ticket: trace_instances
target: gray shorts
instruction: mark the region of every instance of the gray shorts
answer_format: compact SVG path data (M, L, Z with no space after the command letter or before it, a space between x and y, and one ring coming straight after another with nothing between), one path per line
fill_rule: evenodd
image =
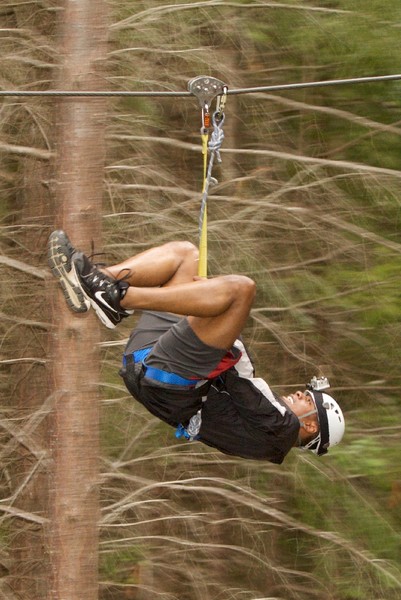
M146 365L179 375L185 378L197 378L204 379L214 370L226 353L226 350L208 346L199 339L190 326L186 317L182 317L168 313L148 312L144 311L137 325L131 335L125 350L126 355L143 348L152 347L152 350L146 359Z
M137 326L131 335L124 353L127 358L124 367L120 372L130 393L154 415L173 426L187 422L202 406L202 399L207 393L210 383L204 381L209 373L214 370L227 351L208 346L201 341L192 330L186 318L166 313L144 312ZM197 378L203 380L195 386L162 383L146 376L147 366L176 374L186 379ZM139 362L135 364L131 358L134 351L149 347L153 348L146 358L146 367Z

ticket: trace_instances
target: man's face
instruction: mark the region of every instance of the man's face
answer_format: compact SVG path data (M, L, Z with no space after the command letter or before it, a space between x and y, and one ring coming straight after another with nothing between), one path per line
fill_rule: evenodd
M282 398L293 413L299 418L301 426L300 435L301 440L308 438L311 434L318 433L319 429L318 416L317 418L316 408L313 399L306 390L306 392L296 391L296 392ZM315 411L311 414L307 414L313 411Z
M295 414L299 417L315 409L314 401L310 395L306 392L297 391L289 395L282 398L292 411Z

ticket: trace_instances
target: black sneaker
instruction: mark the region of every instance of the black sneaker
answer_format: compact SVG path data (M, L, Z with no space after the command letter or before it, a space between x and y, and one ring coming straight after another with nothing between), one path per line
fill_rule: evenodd
M65 232L61 230L57 230L51 233L48 242L48 262L53 274L58 280L60 284L66 300L70 308L75 312L79 313L88 311L90 307L90 302L86 299L75 274L72 263L72 256L75 250Z
M113 278L102 272L81 252L74 252L72 259L73 269L84 295L95 310L97 315L104 325L109 328L113 328L120 323L122 319L131 315L134 311L125 310L121 307L120 302L127 292L129 285L126 281Z

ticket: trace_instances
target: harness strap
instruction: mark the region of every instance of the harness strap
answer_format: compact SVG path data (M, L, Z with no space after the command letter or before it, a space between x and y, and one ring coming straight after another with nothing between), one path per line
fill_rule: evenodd
M123 355L123 364L125 368L129 361L142 364L146 377L165 384L193 387L202 379L186 379L174 373L167 372L157 368L146 366L146 359L153 347L149 347L132 352L128 355ZM181 422L177 427L175 435L177 439L184 438L190 441L199 439L199 433L201 426L202 418L200 409L196 414L191 417L186 428ZM230 352L228 352L213 372L209 374L209 378L217 376L238 362L241 356L241 352L237 358ZM205 401L206 397L202 399Z
M133 357L135 363L142 362L144 362L146 358L150 352L152 348L150 347L138 350L132 353L132 357Z
M207 277L207 205L206 201L202 203L199 228L199 252L198 275L201 277ZM207 170L208 148L208 133L202 133L201 134L202 143L203 165L203 186L202 193L204 193L207 185Z
M215 157L218 162L221 162L220 151L221 146L224 139L223 125L225 117L223 112L215 111L212 118L213 128L210 140L207 145L208 135L201 130L202 142L202 149L204 164L204 178L200 213L199 220L199 256L198 275L201 277L207 277L207 202L210 183L218 183L212 176L213 163ZM210 151L210 156L208 165L206 169L207 147Z
M142 363L144 368L146 377L166 384L184 386L195 387L196 385L201 379L197 378L187 379L176 374L172 373L154 367L146 366L146 358L152 349L151 347L135 351L128 355L123 355L123 365L126 366L128 359L133 360L134 363Z
M174 373L167 372L157 368L149 367L144 364L146 377L164 383L168 384L193 387L197 384L200 379L187 379L180 376Z

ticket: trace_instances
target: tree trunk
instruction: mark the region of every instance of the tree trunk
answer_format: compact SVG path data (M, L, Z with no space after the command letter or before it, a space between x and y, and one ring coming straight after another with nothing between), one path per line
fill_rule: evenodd
M49 541L52 567L52 588L48 597L65 600L95 600L98 596L98 515L99 397L97 383L99 376L99 360L98 351L99 333L98 322L93 316L77 315L67 309L62 296L59 292L54 300L53 387L57 396L52 437L54 472L51 494L51 524ZM100 242L104 154L105 100L65 98L58 105L57 203L56 227L65 229L76 246L86 249L90 239ZM105 3L100 0L95 5L88 0L65 0L60 33L60 53L62 61L59 84L59 89L100 89L105 85L97 73L100 63L105 57L107 22Z

